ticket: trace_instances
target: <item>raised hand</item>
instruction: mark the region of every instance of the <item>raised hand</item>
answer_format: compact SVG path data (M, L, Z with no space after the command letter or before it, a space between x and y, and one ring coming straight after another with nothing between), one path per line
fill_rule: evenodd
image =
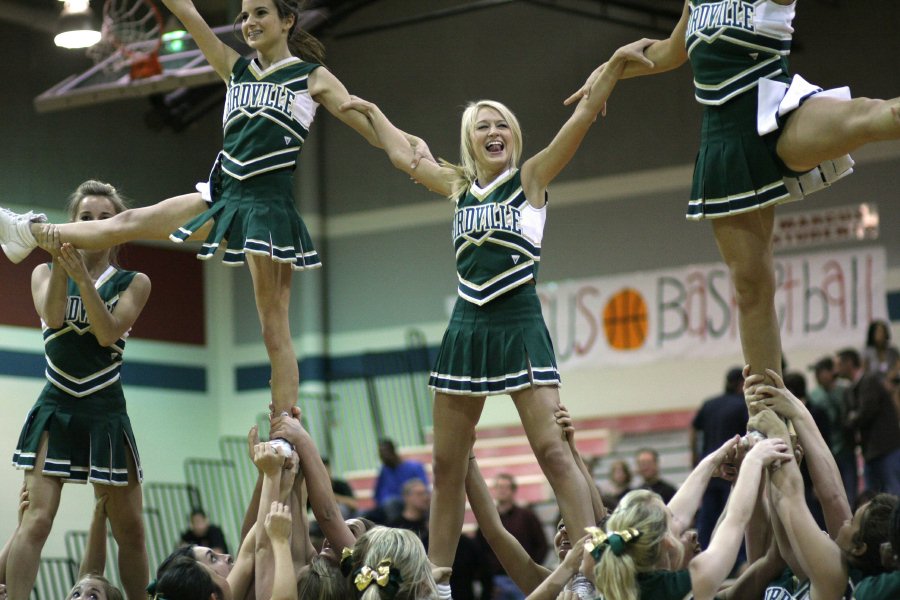
M773 385L761 383L755 387L754 404L760 407L772 409L783 418L791 420L797 418L802 414L803 406L799 399L786 388L781 377L773 370L767 369L766 374L773 383Z
M570 549L566 554L560 566L560 567L569 569L571 573L577 573L579 570L582 564L584 556L585 543L591 535L588 534L579 539L576 543L572 544Z
M448 567L439 567L435 565L429 561L430 568L432 576L435 582L439 584L442 583L449 583L452 572L452 568Z
M781 439L775 438L769 438L756 443L748 453L747 458L754 457L759 459L762 463L766 467L790 461L794 458L790 447L788 443Z
M94 519L105 519L107 515L106 509L106 505L109 497L108 494L102 494L97 496L95 500L95 504L93 514Z
M27 488L24 482L20 491L18 511L18 520L17 522L21 523L24 513L27 509L30 504L29 493Z
M592 72L581 87L564 101L564 105L570 105L582 99L590 96L591 89L596 81L603 73L610 63L614 61L631 61L638 62L652 69L655 65L644 53L647 47L659 40L644 38L621 47L617 49L610 61L603 63ZM605 115L605 108L602 113Z
M299 470L299 457L296 451L293 451L290 457L286 458L281 473L280 489L284 495L289 494L292 488L296 476Z
M253 460L257 467L266 475L270 477L280 476L280 472L285 462L285 457L277 452L269 443L259 443L254 448L254 455Z
M411 162L411 168L415 169L421 160L426 160L436 164L438 163L433 156L426 142L422 139L416 136L411 135L407 135L407 138L413 151L413 158Z
M764 408L749 419L747 427L749 432L754 431L758 432L768 438L777 438L786 442L790 442L790 435L787 426L781 418L773 411L767 408Z
M279 416L272 419L270 434L270 438L274 439L279 438L286 440L296 447L300 445L300 439L304 432L302 425L298 417L286 416Z
M377 110L377 106L373 103L354 95L350 95L348 100L341 104L339 108L342 111L355 110L367 117L371 115L373 111Z
M248 454L250 460L256 462L254 461L255 453L255 447L260 443L258 425L253 425L248 432L247 436Z
M59 246L59 250L55 257L57 262L76 283L80 286L86 285L91 283L91 278L83 259L79 251L75 247L68 243L64 243Z
M711 454L711 459L716 466L713 475L727 480L732 481L737 477L738 466L742 457L739 447L741 438L737 434L724 442L723 445Z
M562 430L564 438L571 443L574 441L575 430L572 419L568 410L562 403L560 403L554 415L556 423Z
M59 231L57 225L49 223L44 223L39 228L35 236L38 246L48 252L55 258L59 252L61 244L60 240Z
M272 541L288 541L290 537L292 524L292 517L288 505L276 501L272 502L270 510L265 519L265 529Z
M579 101L583 98L589 97L591 89L596 81L603 73L609 63L603 63L592 72L581 87L564 100L564 105L570 105ZM605 116L605 108L602 112Z

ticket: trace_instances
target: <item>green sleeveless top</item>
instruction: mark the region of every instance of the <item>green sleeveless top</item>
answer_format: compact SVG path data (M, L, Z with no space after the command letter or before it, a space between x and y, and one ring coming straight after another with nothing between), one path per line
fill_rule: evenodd
M783 6L767 0L746 1L738 0L690 0L690 14L685 38L687 51L694 75L695 97L701 104L720 105L734 97L755 87L760 78L786 79L793 29L794 5Z
M456 255L459 297L480 306L509 291L536 278L540 258L541 244L546 213L546 205L538 210L529 204L522 189L521 174L518 169L509 169L484 188L475 183L457 199L452 231Z
M93 333L78 287L72 279L68 279L64 325L59 328L50 328L42 321L43 334L47 367L45 373L49 383L75 397L82 397L117 383L120 378L120 369L128 331L110 347L100 346ZM101 298L109 310L114 309L122 292L128 288L137 272L120 270L111 265L96 281L95 286Z
M274 170L294 168L318 105L310 96L308 90L308 75L321 65L305 62L295 57L290 57L262 69L256 61L241 57L235 63L227 87L223 118L224 147L220 155L223 171L232 177L241 180Z

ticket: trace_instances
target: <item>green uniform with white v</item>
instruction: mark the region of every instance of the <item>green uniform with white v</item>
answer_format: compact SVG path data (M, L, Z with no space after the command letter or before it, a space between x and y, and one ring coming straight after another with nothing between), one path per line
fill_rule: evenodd
M704 107L700 149L697 154L687 218L694 220L732 215L798 199L826 186L852 172L853 161L848 155L823 164L807 173L792 172L778 157L776 147L781 128L790 113L809 97L819 93L831 97L850 98L847 88L824 91L796 76L792 79L787 72L793 29L794 5L781 5L769 0L691 0L685 42L694 77L695 97Z
M125 486L128 482L127 455L131 454L140 481L142 477L139 455L128 415L120 378L120 372L127 334L108 347L101 346L94 335L77 285L69 278L64 322L61 328L51 328L42 322L45 350L47 383L27 417L19 438L13 458L13 465L20 469L34 469L36 455L43 431L48 433L48 448L43 470L43 475L60 477L67 481ZM114 309L121 293L129 287L136 273L111 266L94 283L99 295L110 311Z
M321 65L290 57L262 69L256 60L242 58L235 62L227 88L223 119L224 147L217 157L208 183L197 186L210 205L209 209L177 230L169 237L175 242L183 241L212 218L215 222L198 255L201 259L212 258L223 240L228 240L223 262L228 265L242 265L245 261L245 253L269 256L273 261L290 264L296 270L320 267L321 263L308 231L295 206L293 172L318 106L308 92L308 76Z
M519 169L509 169L483 188L476 182L457 199L452 229L457 265L458 297L429 382L430 388L443 393L481 396L507 393L536 385L559 385L560 379L551 340L544 321L534 284L539 264L546 207L534 208L525 197Z

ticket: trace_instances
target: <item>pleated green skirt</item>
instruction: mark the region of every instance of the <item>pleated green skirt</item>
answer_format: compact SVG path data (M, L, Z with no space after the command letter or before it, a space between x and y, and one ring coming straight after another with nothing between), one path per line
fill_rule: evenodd
M13 456L13 467L30 471L35 467L36 455L43 432L48 432L48 451L41 473L47 476L61 477L66 482L84 483L88 482L118 486L128 485L128 469L127 454L131 455L137 471L138 481L142 480L142 471L136 443L126 408L121 386L117 383L85 397L76 398L48 383L27 416Z
M430 377L429 386L436 392L476 396L504 394L532 386L542 385L559 386L560 379L552 343L541 312L541 307L534 285L525 283L480 307L458 297L440 348L436 363Z

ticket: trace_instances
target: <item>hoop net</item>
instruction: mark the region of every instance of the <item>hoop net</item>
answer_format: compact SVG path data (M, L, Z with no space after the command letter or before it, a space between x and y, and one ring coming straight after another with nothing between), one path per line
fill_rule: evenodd
M163 18L160 12L152 0L105 0L101 30L101 41L88 49L88 54L96 64L113 55L118 57L106 64L106 70L113 71L130 64L130 76L132 80L145 78L163 73L158 58L158 52L162 43Z

